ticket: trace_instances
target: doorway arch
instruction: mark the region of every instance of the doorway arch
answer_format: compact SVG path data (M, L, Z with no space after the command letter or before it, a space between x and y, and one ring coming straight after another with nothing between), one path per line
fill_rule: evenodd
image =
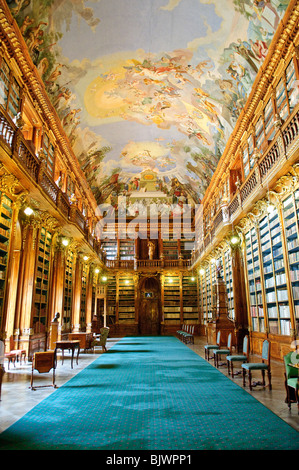
M160 284L159 280L155 277L146 277L141 279L139 283L139 322L138 326L139 330L139 334L144 335L154 335L152 336L160 335L161 315L161 294Z

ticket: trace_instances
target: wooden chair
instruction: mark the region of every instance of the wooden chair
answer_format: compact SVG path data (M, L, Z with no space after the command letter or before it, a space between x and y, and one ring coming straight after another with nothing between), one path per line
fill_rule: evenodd
M228 372L229 376L231 374L233 379L235 374L234 375L233 364L235 362L240 362L245 363L243 362L248 362L249 352L249 339L248 335L246 335L243 340L243 351L242 349L243 354L237 355L229 355L226 357L227 361Z
M194 332L195 326L193 325L191 325L189 331L184 334L183 335L183 341L186 343L190 343L194 344Z
M14 349L14 342L13 335L11 335L9 341L10 347L10 351L6 353L5 354L5 358L9 359L8 360L8 370L9 368L10 362L13 362L15 367L15 362L19 360L21 365L23 356L26 363L26 350L24 349Z
M30 387L33 391L37 388L53 386L55 388L57 388L55 384L55 371L57 362L56 355L56 349L50 351L42 352L38 352L34 353L32 362L31 383ZM41 385L37 386L33 386L34 370L36 370L40 373L47 373L51 371L53 368L53 375L52 384Z
M291 409L291 403L297 403L298 411L298 415L299 413L299 364L297 363L292 367L292 356L297 352L291 352L284 356L285 372L284 374L285 378L286 397L285 401L288 405L290 411Z
M205 359L209 361L210 358L209 353L212 349L213 350L220 348L221 336L221 330L218 330L216 340L216 344L210 345L212 344L208 344L204 346L205 350Z
M262 383L256 381L255 385L262 384L265 388L265 371L267 371L269 385L269 389L272 390L271 378L270 361L270 343L268 340L264 340L262 350L262 363L242 363L243 375L243 385L245 388L246 371L248 371L249 381L249 387L252 391L252 371L261 370L262 376Z
M217 348L213 350L214 364L218 369L219 366L219 357L221 357L221 355L227 355L231 354L232 348L232 333L229 333L227 341L227 348L223 349L219 348Z

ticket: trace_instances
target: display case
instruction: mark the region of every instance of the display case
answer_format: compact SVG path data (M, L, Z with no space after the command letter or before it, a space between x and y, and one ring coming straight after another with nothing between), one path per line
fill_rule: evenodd
M4 193L0 193L0 327L2 327L3 317L3 312L7 280L8 255L9 251L9 247L11 235L12 213L12 200L8 198Z
M50 266L52 239L52 234L44 228L41 228L39 236L37 252L37 256L35 280L35 287L33 309L33 329L35 334L45 332L46 327L48 304L49 288Z

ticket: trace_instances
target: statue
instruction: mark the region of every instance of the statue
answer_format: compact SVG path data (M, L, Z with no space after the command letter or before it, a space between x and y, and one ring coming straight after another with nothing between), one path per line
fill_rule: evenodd
M152 241L148 241L148 245L149 259L152 260L153 260L155 245Z
M60 317L60 313L58 312L57 312L54 317L52 321L52 322L57 323Z

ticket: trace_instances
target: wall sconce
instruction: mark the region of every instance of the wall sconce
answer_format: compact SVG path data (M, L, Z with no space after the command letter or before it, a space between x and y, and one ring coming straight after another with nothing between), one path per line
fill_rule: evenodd
M99 269L95 269L95 273L98 274L100 272Z
M169 283L172 283L173 281L173 279L171 278L169 278Z
M192 283L193 282L195 281L195 277L193 275L191 278Z
M213 264L217 263L216 262L216 259L214 258L212 258L210 262Z
M27 206L24 210L24 213L28 216L32 215L34 211L33 210L32 208L28 206L28 208Z
M108 281L107 280L107 276L102 276L101 280L104 282Z
M129 280L127 278L125 281L126 284L129 284Z
M68 246L69 242L69 240L65 239L64 240L63 238L62 243L64 246Z
M230 240L230 243L235 246L239 244L240 243L240 239L239 236L235 235L233 235Z
M86 261L90 258L87 256L85 256L83 257L84 261Z
M205 271L202 267L199 271L200 275L204 275L205 273Z

